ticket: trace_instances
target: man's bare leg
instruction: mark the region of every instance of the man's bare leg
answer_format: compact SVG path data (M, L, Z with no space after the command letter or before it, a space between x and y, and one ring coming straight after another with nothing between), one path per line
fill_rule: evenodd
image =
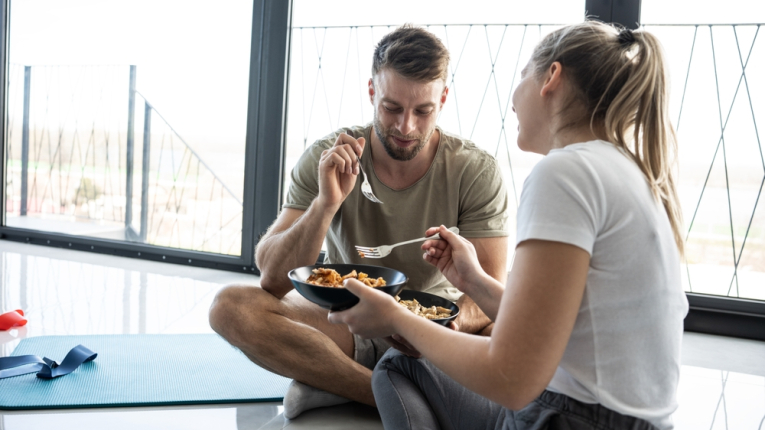
M256 364L273 372L306 384L355 401L375 406L371 385L372 371L354 361L354 339L346 326L330 324L327 320L327 311L308 301L293 290L280 300L258 286L231 285L221 290L213 302L210 312L210 326L234 346L240 349Z

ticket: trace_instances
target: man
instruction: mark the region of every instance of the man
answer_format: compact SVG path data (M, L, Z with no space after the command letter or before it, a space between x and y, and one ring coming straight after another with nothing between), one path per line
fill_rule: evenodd
M351 334L346 327L328 323L326 311L294 292L286 273L293 268L315 264L326 237L328 263L379 264L402 271L409 277L408 288L432 293L456 301L461 311L452 328L466 332L488 334L492 323L468 296L462 296L437 270L422 260L422 250L416 245L401 246L382 260L363 259L355 252L354 245L371 246L390 244L422 236L430 226L456 226L475 246L480 263L489 274L504 283L506 276L508 199L496 161L472 143L442 131L435 123L447 97L448 52L438 38L420 27L404 26L384 37L375 49L369 95L375 110L373 125L342 129L316 142L305 152L292 173L292 183L282 212L258 245L255 258L261 271L261 287L230 285L219 292L210 310L210 323L213 329L262 367L295 380L290 387L284 401L285 417L292 419L305 410L353 400L375 406L370 383L373 366L390 345L417 356L402 338L364 340ZM368 176L373 192L384 204L374 203L361 195L360 162Z

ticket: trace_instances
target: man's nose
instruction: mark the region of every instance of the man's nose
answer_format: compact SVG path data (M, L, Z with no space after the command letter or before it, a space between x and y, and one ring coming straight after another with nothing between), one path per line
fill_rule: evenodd
M405 137L415 131L416 127L416 117L412 113L406 112L402 115L402 120L400 126L400 131Z

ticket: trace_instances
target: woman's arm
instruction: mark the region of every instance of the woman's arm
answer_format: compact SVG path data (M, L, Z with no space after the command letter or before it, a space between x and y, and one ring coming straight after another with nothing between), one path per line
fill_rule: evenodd
M476 251L476 255L481 268L487 276L485 282L489 285L481 289L473 289L471 294L465 294L456 302L460 309L460 314L454 322L460 332L477 333L484 329L496 319L496 314L507 277L507 267L506 269L508 241L507 237L491 237L489 238L470 238L466 240L472 244Z
M514 266L504 293L490 342L482 342L482 338L448 339L445 335L457 335L442 329L443 334L408 333L416 328L396 323L396 328L433 363L458 382L471 390L511 409L521 409L539 395L549 383L563 355L575 322L584 292L589 264L589 254L581 248L557 242L530 240L521 243L517 248Z
M361 297L361 302L350 310L330 313L330 322L347 323L351 331L366 337L384 336L396 332L404 337L428 359L456 381L473 391L511 409L520 409L537 397L548 385L561 359L573 328L584 292L589 262L589 253L577 247L557 242L530 240L521 243L517 248L514 266L502 299L491 339L453 331L416 316L396 304L393 299L383 293L354 284L347 287Z

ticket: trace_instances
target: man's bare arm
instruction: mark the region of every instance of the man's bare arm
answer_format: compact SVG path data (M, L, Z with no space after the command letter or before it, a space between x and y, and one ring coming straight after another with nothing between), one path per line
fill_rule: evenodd
M288 272L297 267L315 264L321 250L323 241L334 213L326 214L321 209L318 204L312 204L307 211L285 208L260 241L256 250L256 263L261 272L261 287L276 297L281 298L289 292L293 287L287 276Z
M290 270L315 263L332 219L349 193L353 190L359 170L358 157L363 152L364 138L356 139L342 132L338 137L333 147L322 152L318 167L319 185L319 193L305 212L293 209L285 209L260 242L256 251L256 262L261 271L261 287L276 297L280 299L293 288L287 276Z
M467 238L475 247L477 256L482 268L488 275L497 280L499 284L494 284L475 297L464 295L458 300L457 305L460 309L460 314L455 322L460 331L468 333L477 333L489 325L496 317L503 290L500 286L504 286L507 278L507 272L506 268L508 243L507 237L492 237L490 238Z

